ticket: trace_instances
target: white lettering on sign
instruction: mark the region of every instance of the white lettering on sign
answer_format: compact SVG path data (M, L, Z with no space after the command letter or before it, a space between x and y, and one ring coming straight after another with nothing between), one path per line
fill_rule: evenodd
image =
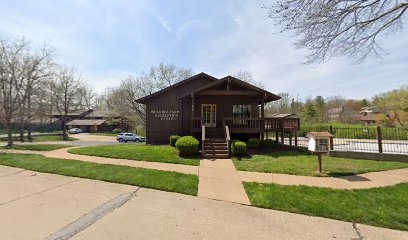
M153 114L155 118L165 121L173 121L177 120L177 119L179 115L179 111L177 109L176 111L170 110L151 110L151 114Z

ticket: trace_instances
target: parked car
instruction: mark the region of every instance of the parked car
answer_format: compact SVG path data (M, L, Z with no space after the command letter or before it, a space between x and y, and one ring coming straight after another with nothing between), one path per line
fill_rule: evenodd
M145 140L145 138L140 136L133 133L121 133L117 135L117 141L122 142L132 141L135 142L144 142Z
M68 133L73 134L75 134L83 132L82 129L78 128L72 128L68 130Z

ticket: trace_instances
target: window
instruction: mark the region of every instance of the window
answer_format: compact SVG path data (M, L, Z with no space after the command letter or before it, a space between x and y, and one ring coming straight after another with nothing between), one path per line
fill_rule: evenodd
M251 105L233 105L233 117L236 118L251 118L252 116Z

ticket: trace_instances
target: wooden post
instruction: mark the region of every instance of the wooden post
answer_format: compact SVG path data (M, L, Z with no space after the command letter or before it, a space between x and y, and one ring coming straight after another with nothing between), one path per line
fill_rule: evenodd
M264 99L262 99L261 102L261 115L260 126L261 136L261 140L265 139L264 138L265 125L264 118L265 118L264 113Z
M279 133L277 130L275 133L275 139L276 143L279 143Z
M292 131L290 131L289 134L289 145L292 146Z
M295 138L294 136L295 140L295 146L298 146L298 140L297 135L297 131L295 131L294 135L295 133Z
M194 99L194 94L191 94L191 100L192 98L191 106L191 110L190 125L190 132L191 134L194 127L193 125L194 123L195 122L191 120L194 118L194 110L195 106L194 102L195 98Z
M379 153L383 153L382 138L382 134L380 125L379 127L378 125L376 129L377 135L378 147Z
M329 146L330 144L329 148L332 152L334 149L333 137L330 137L329 140ZM334 135L333 131L333 127L331 126L329 126L329 130L330 134Z
M280 125L281 137L281 144L284 144L284 128L283 121L285 120L281 119L280 121Z
M321 153L317 153L318 161L318 170L321 174L322 170L322 154Z

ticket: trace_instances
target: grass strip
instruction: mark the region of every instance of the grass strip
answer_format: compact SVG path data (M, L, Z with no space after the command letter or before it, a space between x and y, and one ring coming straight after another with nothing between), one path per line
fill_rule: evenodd
M308 215L317 216L364 224L407 231L408 229L408 183L404 183L388 187L354 190L342 190L303 186L286 186L271 184L243 183L252 205L259 207L280 210Z
M370 172L375 172L403 168L408 168L408 163L367 160L363 160L323 156L322 164L323 166L323 173L319 173L317 170L317 156L308 153L295 151L277 151L275 152L262 152L254 153L245 157L239 158L234 157L233 160L237 170L244 171L263 172L310 176L324 177L329 176L343 176L360 174Z
M56 144L29 144L25 145L21 145L5 146L1 146L0 149L8 149L23 150L42 151L50 151L59 149L63 148L72 147L72 145Z
M122 144L112 145L96 146L92 146L70 149L68 152L75 154L95 156L112 158L116 158L132 160L140 161L159 162L179 164L188 165L198 166L200 162L199 157L195 158L183 158L178 156L177 149L173 147L165 145L145 145L143 142L138 144Z
M115 183L132 185L166 191L186 194L196 196L198 187L198 177L194 175L183 174L181 173L147 169L129 167L106 164L100 164L71 160L48 158L40 155L16 154L8 154L0 154L0 165L3 165L41 172L98 180Z

